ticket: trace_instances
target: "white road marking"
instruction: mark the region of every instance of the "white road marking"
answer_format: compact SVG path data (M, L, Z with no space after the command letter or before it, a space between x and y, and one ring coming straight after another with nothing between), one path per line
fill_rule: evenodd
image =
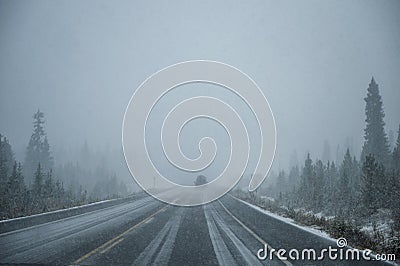
M179 208L177 212L164 226L161 230L156 236L134 261L133 265L147 265L154 264L158 265L163 264L167 264L169 258L172 252L177 233L183 216L184 208ZM156 254L158 250L158 252L156 257L153 262L152 259Z
M239 252L241 256L246 262L247 265L262 265L260 261L257 257L256 254L252 253L243 243L232 231L226 223L216 211L213 215L215 220L223 231L224 231L235 246L236 248Z
M219 265L237 265L235 261L235 260L227 247L216 226L213 218L211 213L216 211L209 205L203 205L203 207L208 227L209 233L214 250L214 252L217 258Z
M227 209L223 203L220 200L218 201L228 214L237 222L247 231L260 242L265 245L266 245L271 249L273 249L274 248L270 245L253 231L249 228L235 216ZM293 265L290 261L286 260L281 260L281 262L288 266L293 266ZM274 254L277 259L278 257L276 251L274 251L273 254Z

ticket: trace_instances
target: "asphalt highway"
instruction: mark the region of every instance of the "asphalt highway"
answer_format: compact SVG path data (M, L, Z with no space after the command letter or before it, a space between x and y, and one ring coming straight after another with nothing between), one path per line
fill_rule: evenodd
M313 248L318 253L329 246L336 247L336 242L284 222L253 208L227 194L221 199L210 204L196 207L178 207L162 203L150 197L146 197L59 220L0 234L0 263L5 264L87 265L385 265L379 261L331 260L326 256L323 260L308 259L286 260L278 257L276 251L272 252L272 258L260 259L257 255L266 244L269 249L301 250Z

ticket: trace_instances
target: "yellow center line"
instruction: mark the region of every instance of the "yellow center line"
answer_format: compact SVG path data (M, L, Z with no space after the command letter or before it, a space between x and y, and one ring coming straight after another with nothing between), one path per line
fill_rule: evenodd
M106 248L99 253L103 254L105 253L116 245L123 241L124 239L125 238L120 238L120 239L114 242Z
M99 251L99 250L106 249L103 253L114 246L123 240L119 241L119 242L116 240L118 240L123 236L135 229L137 227L145 223L151 219L156 215L161 212L165 210L165 209L170 206L168 205L157 211L140 222L134 225L133 226L114 238L106 242L100 246L86 254L81 257L73 262L73 265L79 264L79 263L88 258ZM107 246L111 244L111 245L108 249ZM114 243L112 242L117 241L118 243Z
M237 222L247 231L261 243L268 246L272 249L273 249L271 245L270 245L253 231L249 228L234 215L228 210L220 200L218 200L218 201L228 214ZM281 260L284 264L288 266L291 266L294 265L290 262L286 260ZM278 257L276 251L273 251L274 255Z

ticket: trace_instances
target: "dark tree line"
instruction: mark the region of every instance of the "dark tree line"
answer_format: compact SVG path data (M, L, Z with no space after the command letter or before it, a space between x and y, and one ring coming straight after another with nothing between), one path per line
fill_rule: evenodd
M1 195L0 218L5 219L34 214L52 210L74 206L85 203L86 199L76 195L70 191L65 190L62 182L58 179L54 179L52 171L53 164L53 158L51 157L50 148L44 129L44 114L38 110L34 115L33 132L29 141L25 157L25 161L23 165L15 160L11 146L6 137L0 136L0 171Z
M91 202L101 199L106 199L119 197L118 191L126 189L117 181L115 176L98 182L94 188L95 194L89 195L82 185L76 183L76 186L66 189L63 182L58 178L54 177L54 160L50 151L50 147L44 127L44 114L38 110L33 117L33 131L27 146L24 164L16 161L10 144L7 138L0 135L0 219L5 219L28 215L85 204ZM77 171L74 167L71 171L63 171L72 178Z
M337 164L332 161L323 162L319 160L313 161L309 153L301 170L296 166L291 169L289 175L282 171L278 174L275 195L292 207L299 207L316 212L322 212L327 215L334 215L349 221L355 221L359 218L366 218L383 208L391 210L395 228L400 230L400 125L396 144L391 152L385 129L383 105L378 86L373 77L367 91L365 112L366 116L366 125L364 133L364 143L359 161L348 148L342 161Z

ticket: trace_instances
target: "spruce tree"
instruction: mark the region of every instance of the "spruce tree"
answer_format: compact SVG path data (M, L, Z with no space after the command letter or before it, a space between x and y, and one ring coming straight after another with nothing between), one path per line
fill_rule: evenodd
M318 160L315 165L315 174L314 193L313 204L314 210L319 211L320 211L324 204L323 197L325 182L325 167L322 162L321 160Z
M352 177L353 173L353 162L349 149L347 149L341 166L340 169L340 174L338 182L338 203L340 208L343 212L347 212L349 208L350 204L353 199L352 195L351 182Z
M18 189L17 194L19 207L19 211L18 216L23 215L25 215L25 213L27 202L27 188L25 182L25 180L23 174L23 169L21 164L19 161L17 169L17 181L19 186Z
M14 161L14 155L11 146L8 141L6 137L3 137L0 133L0 183L6 183L8 176L9 175L13 165Z
M46 176L46 179L44 180L43 189L43 195L45 202L45 210L47 210L51 209L55 207L54 201L54 197L55 187L54 182L52 176L52 171L49 171Z
M388 199L387 201L389 206L392 211L392 215L394 222L394 228L398 230L400 230L400 171L398 170L392 169L388 177L386 189L388 193Z
M22 169L20 163L14 162L12 172L8 180L7 187L8 192L7 195L9 204L8 205L9 210L8 210L10 217L16 217L22 214L22 210L24 209L24 202L25 194L26 190L24 182L24 178L22 174Z
M326 206L326 210L330 213L336 214L338 205L337 202L337 196L339 191L337 185L338 175L338 171L334 162L334 161L330 162L332 163L328 162L327 167L326 180L324 189L325 193L324 194Z
M299 194L300 198L304 205L304 207L311 207L314 196L315 179L315 175L314 168L309 152L307 155L307 159L305 161L301 178L301 183L299 191Z
M8 212L9 198L8 183L7 185L10 172L12 169L13 157L13 153L10 145L7 139L0 134L0 212L7 216Z
M51 171L54 165L53 158L51 155L50 148L50 147L47 136L45 136L42 144L41 155L41 161L43 165L42 166L45 171Z
M33 189L34 197L38 199L43 197L43 174L42 170L41 165L42 164L38 163L37 169L34 176L35 177L33 185Z
M13 166L12 174L10 176L8 182L8 188L12 195L17 197L22 195L25 191L26 189L24 181L24 178L22 174L22 168L20 163L15 162Z
M41 164L41 171L46 172L53 168L53 159L50 152L50 147L44 128L44 113L39 110L34 114L33 128L33 132L29 141L27 148L24 165L24 170L25 176L30 182L34 177L33 173L34 173L39 163Z
M392 162L391 164L392 168L390 174L388 178L387 186L387 190L390 198L389 200L390 204L390 208L392 209L393 219L395 221L394 225L395 229L400 230L400 124L399 126L398 135L392 155Z
M392 156L392 168L397 171L400 171L400 124L399 126L398 135L396 145L393 151Z
M44 186L43 193L45 197L52 197L54 190L54 186L52 177L52 173L51 171L47 173L46 178L44 182Z
M286 192L287 188L287 184L286 175L284 171L282 170L280 170L277 179L277 185L276 183L277 188L277 192Z
M350 181L350 184L352 192L356 196L360 191L361 180L360 179L360 165L355 156L353 156L353 160L352 167L353 165L352 173Z
M63 184L58 178L55 184L55 187L54 196L57 206L64 208L65 208L65 192Z
M299 167L296 165L291 168L288 178L288 191L292 192L294 190L298 187L299 180L300 178Z
M361 160L363 163L365 159L369 154L373 154L376 160L386 165L389 161L388 160L389 152L389 148L387 136L384 129L385 124L384 119L385 114L384 113L382 101L378 86L373 77L371 81L367 90L367 95L364 99L366 103L365 111L366 117L365 121L366 123L366 127L364 131L364 136L365 140L362 151L361 156Z
M385 178L384 169L383 165L377 162L372 154L371 154L366 157L364 164L363 162L362 175L362 181L363 179L362 188L362 200L364 207L372 212L383 206L383 203L389 200L384 198L384 193L381 189L385 189Z

